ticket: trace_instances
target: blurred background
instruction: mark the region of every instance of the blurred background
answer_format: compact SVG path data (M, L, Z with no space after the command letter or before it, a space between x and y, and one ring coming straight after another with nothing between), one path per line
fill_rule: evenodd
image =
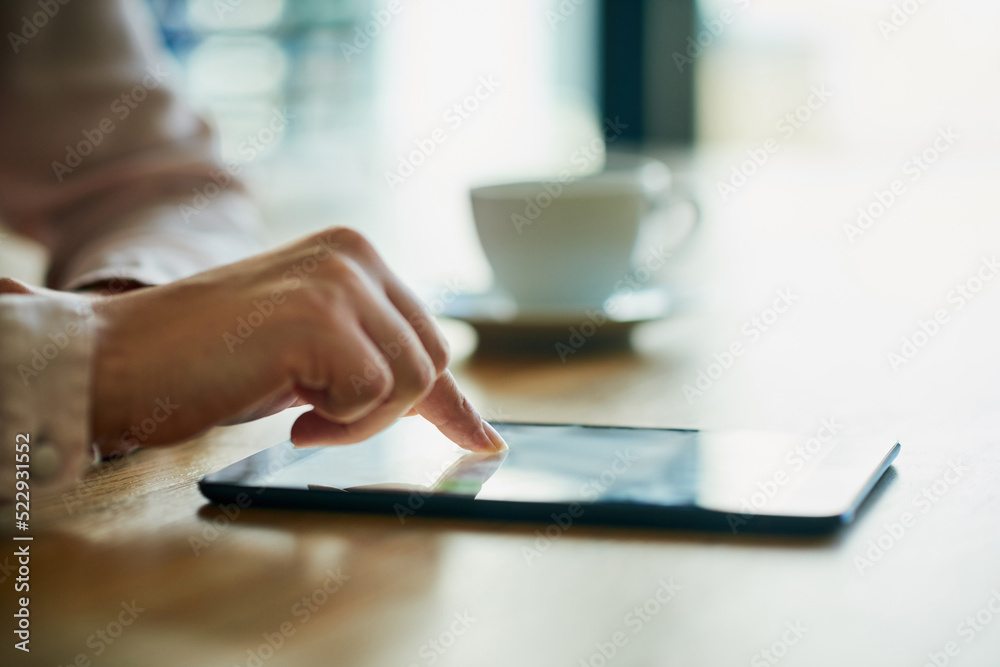
M185 70L192 100L218 125L224 157L244 165L277 240L334 223L354 225L372 235L405 278L423 283L460 280L472 290L489 284L489 270L475 240L467 194L472 184L553 173L566 166L572 152L600 134L603 120L620 118L624 127L614 146L663 155L682 173L694 157L709 204L733 204L719 196L717 183L731 171L733 157L708 167L713 155L737 155L776 136L781 148L770 171L781 174L780 160L793 153L820 156L827 167L812 177L842 181L861 171L876 186L879 165L895 170L908 153L925 146L944 123L962 128L962 150L972 147L990 164L1000 152L1000 88L992 75L1000 58L1000 41L994 39L1000 6L986 0L949 0L934 3L867 0L265 0L150 0L169 46ZM260 151L240 150L278 108L294 114L289 127ZM408 176L394 180L414 150L440 127L446 138ZM815 88L829 92L816 110L778 127L782 119L805 103ZM738 194L745 200L762 184L758 178Z
M167 42L185 69L193 102L215 120L225 158L247 163L247 177L258 194L277 239L336 223L353 225L371 235L398 270L411 280L435 282L458 279L482 286L490 276L482 256L468 251L476 246L467 194L470 184L558 171L575 148L600 134L600 2L570 2L561 11L556 2L533 0L446 1L318 0L245 0L229 4L212 0L152 0ZM238 145L263 127L275 108L288 109L294 117L287 131L249 161ZM399 171L420 142L435 149L410 174L404 165L400 183L385 174ZM445 134L440 145L429 138L437 128Z
M674 421L704 421L709 413L740 423L785 419L782 396L808 385L815 405L843 406L844 389L819 380L829 374L852 378L855 393L868 386L872 411L891 421L886 384L905 379L885 359L927 314L951 305L946 295L1000 245L994 187L1000 174L999 4L986 0L401 0L150 0L169 46L185 71L192 100L218 125L223 155L243 166L276 241L336 223L366 231L399 274L429 295L441 283L472 292L488 288L492 275L476 238L467 191L475 184L549 175L575 166L571 156L581 147L608 137L606 149L636 151L663 158L701 202L704 223L694 246L679 254L661 277L702 313L696 321L680 318L638 330L633 343L648 360L661 353L679 387L736 339L743 321L768 304L778 289L793 289L806 303L698 405L674 405ZM921 369L963 367L968 354L995 357L985 338L970 349L970 335L995 321L985 300L976 306L985 324L963 314L943 345L921 357ZM869 209L894 180L902 180L906 191L864 229L858 229L859 209ZM290 125L258 151L245 149L277 109L292 113ZM767 385L775 399L758 404L745 399ZM787 370L778 375L767 349L787 360ZM764 165L746 162L770 145ZM913 383L914 393L933 390L927 383ZM914 401L892 389L899 405ZM535 416L528 400L523 417Z

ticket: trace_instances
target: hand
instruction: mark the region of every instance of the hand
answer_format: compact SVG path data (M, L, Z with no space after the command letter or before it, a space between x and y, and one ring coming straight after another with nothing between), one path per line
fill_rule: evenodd
M313 409L297 417L290 437L297 445L354 443L369 438L406 414L420 413L465 450L491 452L506 448L501 437L472 407L446 369L449 355L445 339L418 299L392 273L364 237L350 229L332 228L273 251L171 283L93 300L98 322L91 413L92 435L105 454L141 445L165 444L187 439L214 425L264 416L294 405L312 404Z

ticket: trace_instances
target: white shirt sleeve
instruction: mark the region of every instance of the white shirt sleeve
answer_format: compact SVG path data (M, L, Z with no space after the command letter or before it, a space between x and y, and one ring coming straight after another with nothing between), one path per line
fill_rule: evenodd
M47 492L64 492L70 490L82 471L95 460L94 450L89 441L90 381L93 350L94 314L86 298L46 290L38 295L0 294L0 481L0 502L13 502L15 494L15 476L20 443L28 442L29 482L32 495Z
M238 177L242 168L219 160L213 130L176 93L181 76L164 52L145 2L130 0L89 0L58 5L59 10L33 38L0 52L0 217L5 225L43 244L50 252L47 287L66 290L117 278L160 285L261 251L260 218ZM0 4L0 34L17 33L23 17L37 11L37 0L6 0Z

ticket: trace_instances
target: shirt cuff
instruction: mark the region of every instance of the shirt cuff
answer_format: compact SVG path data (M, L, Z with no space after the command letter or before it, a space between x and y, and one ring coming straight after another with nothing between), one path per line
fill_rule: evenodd
M0 502L13 502L16 480L26 477L17 465L27 463L28 479L33 495L64 491L74 486L82 472L96 461L96 451L90 440L90 404L92 364L95 346L95 315L86 298L47 291L41 295L0 294L0 448Z

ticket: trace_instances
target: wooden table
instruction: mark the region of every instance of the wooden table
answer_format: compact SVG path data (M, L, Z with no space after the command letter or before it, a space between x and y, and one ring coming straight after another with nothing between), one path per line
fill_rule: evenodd
M791 539L574 527L547 543L536 541L544 526L362 516L243 509L233 517L206 503L195 486L199 477L285 438L291 415L219 430L178 447L145 450L90 474L69 498L34 507L31 654L3 664L186 665L772 665L924 665L1000 665L1000 279L990 281L960 310L949 291L970 280L1000 248L995 171L957 153L950 163L928 173L852 244L843 228L898 172L899 160L779 155L725 203L717 194L715 181L728 173L734 156L706 158L694 165L706 205L706 227L692 251L678 258L671 277L688 292L687 306L673 318L638 330L632 352L521 359L471 357L468 330L449 326L457 352L454 371L484 413L493 418L639 425L786 428L808 436L832 418L848 433L881 430L902 441L903 451L854 525L827 539ZM703 395L687 400L683 388L734 340L748 348ZM941 309L948 318L907 363L894 370L888 357ZM792 290L795 304L754 341L741 330L773 302L778 290ZM538 558L525 559L524 546L540 549Z

